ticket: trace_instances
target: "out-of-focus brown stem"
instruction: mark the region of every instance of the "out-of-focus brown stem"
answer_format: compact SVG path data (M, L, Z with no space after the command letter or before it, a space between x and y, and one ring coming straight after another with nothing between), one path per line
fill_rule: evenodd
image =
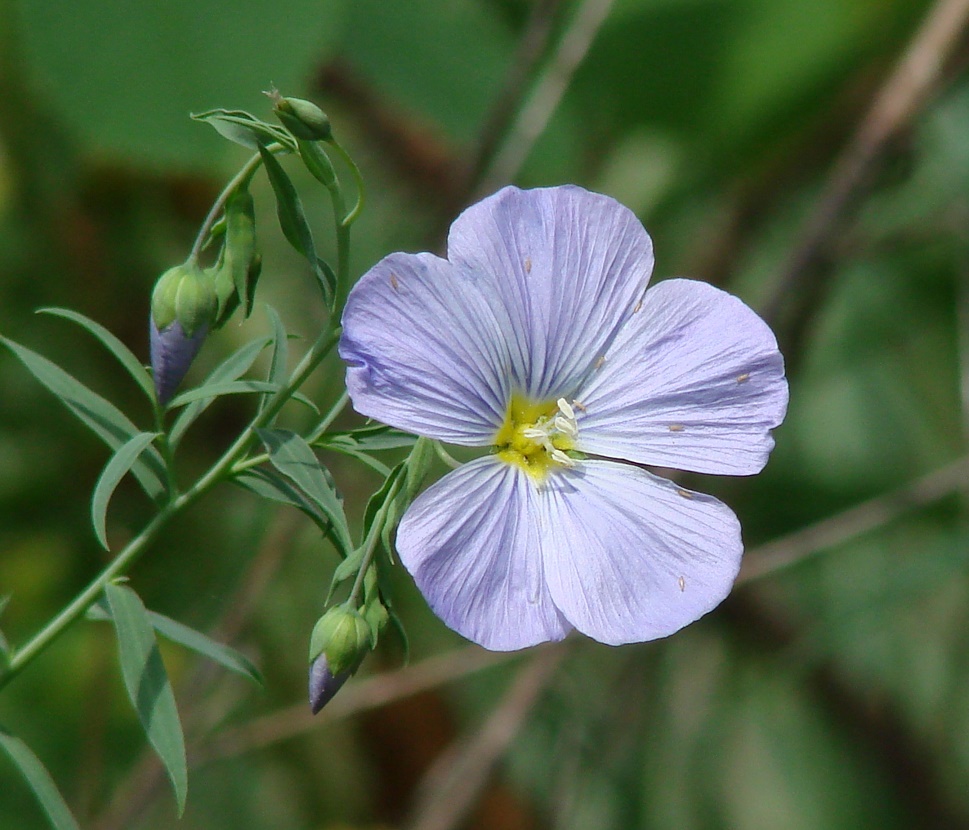
M786 354L796 356L812 311L823 298L829 280L820 275L841 222L876 161L882 156L892 140L909 125L939 85L946 65L956 49L969 23L969 0L937 0L912 39L895 68L882 86L847 146L836 160L813 210L805 221L799 242L792 251L772 295L763 308L764 317L777 329Z

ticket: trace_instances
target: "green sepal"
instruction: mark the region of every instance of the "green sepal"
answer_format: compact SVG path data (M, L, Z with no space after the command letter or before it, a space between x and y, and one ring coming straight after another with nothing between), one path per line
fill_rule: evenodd
M251 315L254 286L249 283L258 277L260 268L253 269L253 265L258 255L256 247L255 216L253 199L247 188L239 186L227 200L225 214L227 223L225 239L224 258L229 268L238 297L243 306L244 317Z
M267 123L244 111L217 109L190 115L195 120L209 124L221 135L231 141L253 150L257 149L265 144L277 142L293 152L297 150L295 140L288 131L274 124Z
M331 161L322 147L317 143L300 139L297 141L299 154L307 170L325 187L330 191L337 186L337 177Z
M298 139L312 141L328 141L332 139L332 131L329 119L320 107L312 102L303 99L279 96L278 92L273 96L274 111L281 122L294 137Z
M311 637L308 662L312 663L316 658L325 653L330 670L334 676L346 672L354 672L368 652L373 649L374 643L371 634L371 627L360 612L346 606L337 606L327 611L317 622L312 632Z

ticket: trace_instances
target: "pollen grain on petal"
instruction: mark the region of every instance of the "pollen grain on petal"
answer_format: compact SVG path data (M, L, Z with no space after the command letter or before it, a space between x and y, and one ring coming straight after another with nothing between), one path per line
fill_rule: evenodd
M678 584L680 592L684 592L686 587L686 582L684 576L678 576Z
M680 424L670 424L667 429L671 432L683 432L685 428Z
M692 500L694 498L694 494L684 489L680 488L675 492L680 496L688 500Z
M747 382L750 377L749 373L744 373L737 376L736 381L739 385Z
M530 257L526 257L523 264L524 270L526 274L530 274L532 269L532 261Z
M587 412L587 408L581 401L573 399L572 404L574 407L582 412Z
M605 363L606 359L605 355L600 355L595 362L594 367L595 370L600 370Z
M392 272L389 277L389 281L392 289L396 292L399 291L400 284L397 275Z

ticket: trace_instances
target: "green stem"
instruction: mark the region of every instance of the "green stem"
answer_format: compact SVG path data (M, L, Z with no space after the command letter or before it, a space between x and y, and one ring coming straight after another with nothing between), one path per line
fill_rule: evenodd
M249 449L256 439L256 431L268 424L332 349L339 338L340 332L339 328L323 333L293 372L288 383L274 395L267 406L250 424L214 465L189 489L170 500L146 526L85 589L25 645L14 653L6 670L0 677L0 690L37 657L67 628L82 615L97 599L108 583L124 574L155 539L169 520L195 502L231 473L235 464Z
M358 167L349 154L338 142L332 139L329 143L337 152L349 168L353 176L357 193L357 200L352 210L344 217L341 211L342 218L341 223L345 227L349 228L358 217L364 208L365 202L365 189L362 175Z
M251 179L254 174L262 163L262 157L258 154L254 154L240 170L226 185L213 204L202 224L189 255L189 260L193 261L197 260L207 241L210 231L220 216L224 211L226 202L237 188ZM283 145L276 143L266 148L269 152L276 153L286 149Z

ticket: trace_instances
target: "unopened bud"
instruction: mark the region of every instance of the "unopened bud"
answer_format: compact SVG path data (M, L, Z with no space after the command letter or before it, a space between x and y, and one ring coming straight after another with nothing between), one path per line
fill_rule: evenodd
M150 343L151 363L158 402L164 404L169 401L183 379L200 348L215 316L217 304L213 277L209 272L204 272L192 261L167 270L157 282L152 295L150 327Z
M350 676L351 672L347 671L335 676L331 670L325 653L321 653L310 665L309 678L309 700L312 714L317 714L336 694Z
M284 97L276 97L274 101L274 111L281 122L292 135L299 139L310 141L318 140L327 141L333 137L330 122L325 113L316 105L304 99Z
M157 398L160 404L165 405L172 397L187 373L207 334L207 326L200 327L191 336L187 336L177 319L160 331L153 318L150 322L150 351L152 371Z
M370 626L359 611L343 606L336 606L325 613L317 623L312 632L309 659L314 661L321 653L325 653L331 671L337 676L346 671L354 672L366 654L373 646Z

